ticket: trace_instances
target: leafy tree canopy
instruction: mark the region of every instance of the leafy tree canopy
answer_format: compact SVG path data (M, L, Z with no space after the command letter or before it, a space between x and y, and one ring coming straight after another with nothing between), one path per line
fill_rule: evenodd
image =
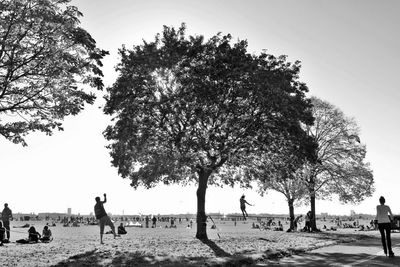
M101 66L101 60L108 53L96 47L96 43L89 33L79 26L79 19L82 15L76 7L67 5L71 0L1 0L0 5L0 134L12 142L26 145L24 137L28 132L36 130L51 134L54 129L62 129L61 122L66 115L75 115L83 109L85 103L93 104L95 97L94 92L87 92L82 89L84 84L99 89L103 89Z
M317 155L318 159L316 163L304 165L303 174L308 185L317 198L328 198L334 194L339 196L340 201L344 202L359 203L367 197L371 196L374 191L374 183L373 174L368 162L365 161L366 151L366 145L361 143L359 136L360 131L354 119L344 115L342 111L333 105L320 99L313 97L312 99L315 124L311 126L307 127L307 132L318 144Z
M312 156L314 147L301 141L306 136L300 124L310 125L313 121L310 101L304 96L308 89L299 79L300 62L288 63L285 56L276 57L269 54L252 55L247 52L247 42L242 39L233 44L231 35L218 34L205 41L203 36L185 36L185 24L177 30L165 26L162 35L157 35L153 42L147 42L129 49L122 47L119 52L121 57L117 70L120 74L113 86L107 89L105 113L113 115L115 124L106 128L105 137L112 142L110 146L113 165L117 167L122 177L130 177L133 186L143 185L150 188L159 182L163 183L196 181L205 173L209 183L227 184L232 185L241 179L233 174L243 165L253 159L248 156L257 153L277 153L284 140L291 139L298 150Z

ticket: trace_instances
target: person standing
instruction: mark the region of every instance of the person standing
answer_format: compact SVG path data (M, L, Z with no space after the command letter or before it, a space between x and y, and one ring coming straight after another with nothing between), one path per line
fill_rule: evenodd
M248 217L248 214L246 210L246 204L251 205L249 206L253 206L245 200L245 195L242 195L240 199L240 208L242 212L244 220L246 220L246 217Z
M10 208L9 208L7 203L5 203L4 206L4 208L2 212L2 219L4 227L6 230L7 241L8 240L10 240L10 221L12 218L12 212Z
M300 215L296 217L293 223L293 224L294 229L292 230L297 231L299 222L302 217L302 215Z
M385 204L385 199L382 195L379 199L380 205L377 206L377 209L376 220L378 224L378 228L381 235L381 240L384 252L387 257L387 253L389 250L389 257L394 257L394 254L392 250L391 241L391 223L393 216L393 215L389 206Z
M307 213L305 217L305 229L307 232L311 232L311 226L312 212L311 211L307 212Z
M107 202L106 195L105 193L104 195L104 201L101 201L99 196L95 198L96 202L94 209L96 219L99 221L100 229L100 243L104 245L103 240L104 229L105 225L111 226L110 227L115 238L118 236L115 231L115 227L113 223L107 214L104 208L103 204Z

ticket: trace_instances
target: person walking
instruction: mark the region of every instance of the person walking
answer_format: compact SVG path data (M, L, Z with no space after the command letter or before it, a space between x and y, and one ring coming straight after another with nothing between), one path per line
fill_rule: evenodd
M7 241L8 240L10 240L10 220L12 220L12 212L10 208L9 208L7 203L5 203L4 206L4 208L2 212L2 219L4 227L6 230Z
M105 193L104 195L104 201L101 201L99 196L95 198L96 202L94 209L96 219L99 220L100 230L100 243L103 244L103 237L105 225L111 226L110 227L115 238L118 236L115 231L115 227L113 223L107 214L104 208L103 204L107 202L106 195Z
M244 220L246 220L246 217L248 217L248 214L246 210L246 204L251 205L249 206L254 206L252 205L245 200L245 195L243 194L240 199L240 208L242 212Z
M385 199L382 195L379 199L380 205L377 206L377 209L376 220L378 224L378 228L381 235L381 240L384 252L387 257L388 251L389 253L389 257L394 257L394 254L392 250L391 241L391 222L393 218L393 215L389 206L385 204Z

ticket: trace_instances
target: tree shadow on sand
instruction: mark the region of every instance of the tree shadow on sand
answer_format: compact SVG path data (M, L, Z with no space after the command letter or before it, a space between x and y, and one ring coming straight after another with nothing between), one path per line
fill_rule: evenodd
M57 267L61 267L70 266L74 267L81 266L102 266L100 263L100 256L99 258L96 252L96 249L69 257L67 260L60 262L55 265L51 266Z
M307 254L302 254L292 257L286 257L282 259L275 261L268 261L268 266L286 266L291 267L300 266L309 267L332 266L395 266L399 266L400 259L396 258L390 258L382 256L375 256L370 254L364 253L353 253L355 254L347 253L305 253Z
M201 242L211 248L214 253L216 258L213 259L208 257L172 257L169 255L153 255L140 251L124 253L118 253L107 251L103 251L95 249L90 251L73 256L53 266L57 267L74 266L72 267L83 266L93 266L97 267L102 266L172 266L176 267L189 266L202 266L206 265L211 266L248 266L250 265L247 259L243 259L242 257L234 256L225 251L211 240L201 240Z
M203 243L211 248L214 252L217 257L229 257L232 255L225 251L216 244L211 240L207 239L205 240L199 240Z

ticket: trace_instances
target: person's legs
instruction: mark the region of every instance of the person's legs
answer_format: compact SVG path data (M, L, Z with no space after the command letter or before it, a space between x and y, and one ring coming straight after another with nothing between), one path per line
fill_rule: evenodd
M103 237L105 224L104 217L102 219L101 217L99 222L100 228L100 243L103 244Z
M387 255L387 248L386 243L385 232L385 228L384 224L378 224L378 228L381 235L381 241L382 245L385 255Z
M113 223L109 217L107 216L105 220L105 224L109 226L111 229L114 236L114 238L118 236L115 231L115 227Z
M6 235L8 240L10 240L10 222L8 221L4 221L3 223L4 227L6 230Z
M392 252L391 239L391 224L389 223L387 223L385 229L386 232L387 246L389 254L389 256L390 256L394 255L393 250Z
M246 220L245 209L241 208L242 213L244 220Z

